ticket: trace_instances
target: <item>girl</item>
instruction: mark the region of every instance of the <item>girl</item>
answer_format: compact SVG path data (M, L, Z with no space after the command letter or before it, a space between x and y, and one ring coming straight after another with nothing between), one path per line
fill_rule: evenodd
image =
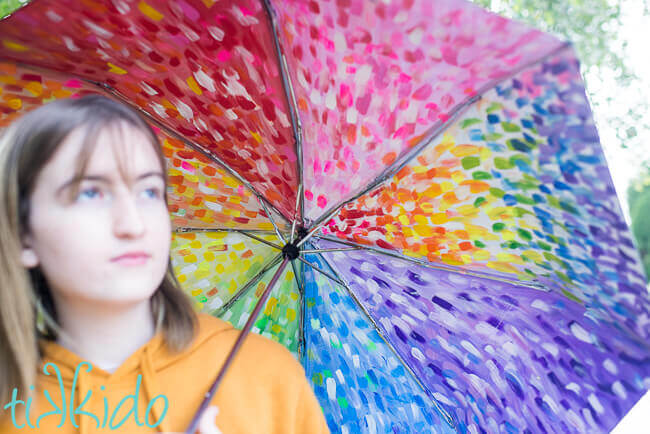
M117 430L130 433L185 430L238 336L238 331L221 319L195 311L174 277L170 260L171 224L167 209L165 162L157 137L147 123L133 110L104 96L94 95L52 102L26 114L7 128L0 142L0 289L0 432L90 433ZM329 433L323 414L302 367L284 346L259 335L249 334L199 424L202 433Z

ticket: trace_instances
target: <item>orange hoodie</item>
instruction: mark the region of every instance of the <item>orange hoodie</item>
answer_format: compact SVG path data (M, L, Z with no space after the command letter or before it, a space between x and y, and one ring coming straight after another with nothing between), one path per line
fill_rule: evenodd
M0 433L7 434L34 432L69 434L74 433L83 434L117 432L134 433L181 432L186 428L240 333L224 320L199 312L199 332L187 349L177 354L167 351L160 332L135 352L112 374L96 366L89 367L80 357L54 342L39 341L43 354L33 402L18 403L23 394L19 391L13 407L16 420L12 419L12 406L0 402ZM252 333L247 336L204 415L199 428L203 434L270 433L294 434L329 433L324 416L302 366L283 345L262 336ZM61 372L59 381L56 367ZM50 375L43 374L46 367Z

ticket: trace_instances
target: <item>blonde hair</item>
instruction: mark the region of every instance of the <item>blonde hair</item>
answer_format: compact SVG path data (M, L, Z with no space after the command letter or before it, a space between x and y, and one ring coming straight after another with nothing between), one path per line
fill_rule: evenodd
M125 105L100 95L89 95L76 99L62 99L44 105L24 115L8 126L0 139L0 202L4 205L0 213L0 310L0 402L7 402L14 388L32 394L28 386L35 384L41 354L38 347L38 338L54 340L61 331L57 324L56 309L47 283L39 268L26 269L20 260L23 236L29 232L30 195L35 185L39 173L69 134L80 127L85 134L83 150L79 155L76 180L83 174L100 129L125 123L142 131L149 137L165 172L165 159L156 134L137 112ZM170 258L163 281L150 299L157 332L162 331L165 343L171 351L182 351L192 340L198 327L198 319L190 299L182 290L174 274ZM165 202L168 202L165 179Z

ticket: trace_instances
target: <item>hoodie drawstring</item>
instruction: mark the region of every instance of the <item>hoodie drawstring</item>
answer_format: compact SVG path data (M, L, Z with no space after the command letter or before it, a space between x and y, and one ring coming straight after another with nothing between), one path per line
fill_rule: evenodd
M155 369L154 371L152 356L148 346L146 347L140 361L142 373L142 382L148 399L147 404L151 403L151 401L156 395L155 393L158 388L155 382ZM154 416L153 418L149 417L149 423L154 424L161 420L165 406L165 401L163 398L159 398L152 404L151 412ZM165 417L157 427L160 432L168 432L172 431L169 425L168 415L170 405L167 401L167 411L164 415Z
M73 402L73 410L80 406L83 398L82 393L83 390L90 390L87 386L87 374L86 369L82 368L79 372L77 379L77 383L75 393L76 396L70 398ZM89 418L82 415L76 418L73 411L73 417L78 420L79 430L79 434L84 434L88 433L88 423L85 419Z

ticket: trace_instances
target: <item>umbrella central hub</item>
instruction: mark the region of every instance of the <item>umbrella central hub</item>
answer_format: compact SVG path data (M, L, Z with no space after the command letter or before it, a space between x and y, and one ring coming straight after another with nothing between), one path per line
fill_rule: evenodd
M283 257L284 257L290 260L294 260L298 258L300 253L300 248L296 246L296 242L292 243L288 243L283 247L282 251Z
M297 236L293 243L287 243L282 249L283 258L284 257L290 260L294 260L298 258L300 254L301 247L296 246L308 233L307 229L300 225L297 229Z

